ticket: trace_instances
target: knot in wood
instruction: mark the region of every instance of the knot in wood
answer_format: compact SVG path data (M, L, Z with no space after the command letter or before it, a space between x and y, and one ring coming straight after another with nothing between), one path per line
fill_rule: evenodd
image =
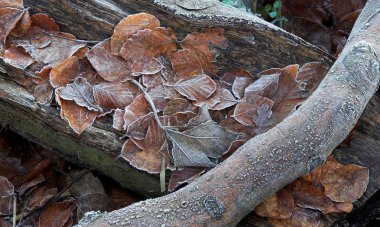
M212 218L217 219L219 219L222 215L224 213L225 207L222 201L220 200L216 197L212 195L207 195L206 197L205 195L203 202L206 209Z

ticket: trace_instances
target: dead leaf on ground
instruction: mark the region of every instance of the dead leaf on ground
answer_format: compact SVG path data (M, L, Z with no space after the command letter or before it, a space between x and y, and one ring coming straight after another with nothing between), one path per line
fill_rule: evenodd
M5 49L4 46L6 42L6 40L10 32L14 29L26 10L22 8L22 5L18 7L18 4L19 3L15 4L10 1L2 2L0 6L0 50Z
M57 188L47 188L46 186L42 186L33 190L29 196L26 204L24 210L30 212L39 207L41 207L48 203L49 200L55 196L58 192Z
M69 220L72 215L72 213L75 209L75 204L74 206L73 202L67 201L63 201L65 202L56 202L50 205L47 209L43 210L39 217L39 226L43 227L64 226Z
M116 109L113 116L113 125L112 127L120 131L123 131L124 129L124 118L125 110L123 109Z
M273 194L261 203L254 209L255 213L263 217L275 218L282 219L290 218L292 215L292 213L295 208L295 206L292 194L286 189L281 189L281 190Z
M234 112L232 116L240 123L246 126L254 126L255 124L254 117L259 118L260 120L264 120L260 118L260 116L264 116L268 121L271 114L271 110L273 105L273 101L265 97L260 96L253 94L249 96L245 96L242 100L241 99L235 108ZM263 112L258 112L259 109L265 111L262 113Z
M202 75L195 76L188 79L178 81L178 82L171 86L175 89L182 95L193 101L201 101L206 99L212 95L216 90L216 83L208 76L204 74L200 74Z
M132 103L125 107L124 122L124 130L126 130L129 126L131 124L139 118L151 112L149 103L148 103L143 94L141 94L136 97Z
M290 218L284 219L278 219L270 218L269 220L271 224L275 227L293 226L302 227L311 227L309 226L318 227L322 227L324 226L322 220L321 222L320 213L317 211L307 209L295 208Z
M78 59L76 56L73 56L68 58L63 62L52 69L50 73L50 82L51 84L54 88L63 87L74 80L78 75L80 70L80 67Z
M13 203L12 204L14 192L14 188L13 184L8 181L8 179L2 176L0 176L0 215L9 215L12 213Z
M17 47L17 45L13 44L11 44L10 47L5 50L4 57L4 62L17 68L24 70L34 62L34 59L27 53L25 51L22 47Z
M244 91L244 96L248 96L252 94L254 94L265 97L270 98L272 98L276 92L279 85L279 78L282 71L283 70L276 68L272 68L274 69L269 69L261 72L258 74L259 78L255 81L246 87Z
M169 183L168 189L171 193L173 191L180 186L184 184L189 183L196 179L197 178L206 171L206 168L196 168L186 167L186 168L174 170L172 173Z

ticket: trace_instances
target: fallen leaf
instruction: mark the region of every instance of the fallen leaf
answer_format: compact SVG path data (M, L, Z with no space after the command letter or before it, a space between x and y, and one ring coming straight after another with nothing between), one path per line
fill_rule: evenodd
M154 120L154 116L153 112L151 112L141 117L140 117L133 122L127 127L126 134L129 138L139 140L143 140L145 137L149 126Z
M123 131L124 129L124 118L125 110L120 109L116 109L114 114L113 117L113 123L112 127L120 131Z
M262 109L260 110L265 110L268 114L259 112L261 113L260 114L266 116L270 116L271 109L273 105L273 101L265 97L260 96L253 94L249 96L245 96L242 100L241 99L235 108L234 112L232 116L234 118L240 123L246 126L254 126L255 124L254 117L256 117L256 119L260 116L258 111L260 107Z
M20 37L26 34L30 27L31 27L32 23L32 21L30 15L28 11L25 11L22 16L21 18L13 29L10 33L11 36L16 37Z
M156 121L152 121L148 128L144 142L144 146L142 150L141 150L134 144L132 140L127 140L123 147L121 152L121 156L126 160L133 166L141 170L146 171L149 173L157 173L161 172L162 158L163 156L161 152L162 147L165 141L165 133L158 125ZM164 162L167 164L169 162Z
M57 188L48 188L45 186L40 186L42 187L38 187L33 190L28 198L27 202L24 209L25 210L29 212L30 212L39 207L41 207L48 203L49 200L55 196L58 192Z
M26 54L25 50L21 47L16 46L18 45L12 44L5 50L4 57L4 62L17 68L24 70L34 62L34 60L27 52Z
M156 30L144 29L146 30L140 30L135 34L132 35L124 44L120 51L120 55L127 60L131 60L132 62L146 58L157 58L161 56L161 55L165 56L169 56L177 50L176 43L171 39L160 32Z
M269 98L272 98L275 94L279 85L279 78L282 71L282 70L277 68L273 68L273 69L266 70L258 74L259 78L254 82L248 86L247 87L244 92L244 96L249 96L253 94Z
M159 20L154 16L150 14L144 13L140 13L138 14L134 14L122 19L117 25L114 30L114 32L111 38L111 51L113 55L119 55L120 50L129 37L137 32L137 31L145 29L150 29L152 30L160 26Z
M34 95L36 99L36 103L38 103L42 105L50 105L51 102L53 97L54 89L51 85L50 81L49 80L49 75L52 69L51 67L47 66L48 67L44 67L41 71L36 73L36 76L40 77L39 78L39 79L34 81L38 84L34 87Z
M328 171L321 182L325 190L325 195L335 202L351 202L360 198L366 190L369 180L369 171L367 168L351 164L332 170Z
M50 82L53 88L63 87L74 80L78 75L80 70L80 67L78 59L76 56L73 56L68 58L63 62L52 69L50 73Z
M164 66L162 64L159 59L153 58L141 58L143 59L136 60L131 66L132 71L134 76L145 75L150 75L155 74L160 72Z
M138 87L131 82L127 82L122 83L112 82L104 82L94 86L93 89L93 93L95 102L100 105L103 109L110 110L118 108L123 109L133 101L135 96L139 93Z
M169 192L171 192L173 191L180 186L184 184L192 182L194 180L204 173L206 169L204 168L196 168L186 167L182 169L181 170L177 169L172 172L168 188Z
M214 110L221 110L225 109L234 105L239 102L235 99L235 98L231 93L230 91L225 88L223 88L220 84L216 84L216 89L214 93L208 98L206 100L202 100L194 103L194 105L199 107L204 105L208 106L209 109Z
M168 102L163 110L163 115L171 115L175 114L179 112L184 112L191 111L195 108L194 107L189 100L181 98L177 98L173 99Z
M65 87L61 87L56 89L56 94L60 96L61 99L68 100L73 100L79 106L87 108L88 110L97 111L101 111L101 109L95 102L93 95L93 87L89 84L85 78L80 78L79 76L73 83L69 84Z
M204 74L196 76L195 76L188 79L181 80L174 84L173 87L176 90L182 95L193 101L199 101L207 99L209 97L215 92L216 88L216 83L208 76Z
M164 81L164 79L161 74L162 73L156 73L158 74L150 75L143 75L142 78L142 83L146 88L147 91L151 91L150 90L161 85L163 85Z
M46 209L42 211L39 217L39 223L38 223L40 227L64 226L71 216L76 206L71 202L69 201L66 201L62 202L56 202L47 207Z
M80 134L85 130L92 125L95 120L97 116L97 112L93 111L90 111L86 108L78 105L73 101L71 101L60 99L58 95L57 94L56 97L58 96L57 101L60 104L61 108L61 117L67 121L72 129L78 134Z
M88 59L92 65L101 77L106 80L112 82L123 82L127 80L132 80L132 73L128 64L124 59L119 56L116 56L111 53L111 43L110 39L106 39L93 47L86 55Z
M250 78L256 79L256 78L252 76L249 72L241 68L236 68L229 70L226 72L224 74L221 78L222 86L230 91L232 91L232 87L235 80L235 78L239 77Z
M12 213L13 203L12 204L14 192L14 186L8 180L8 179L2 176L0 176L0 214L3 215L9 215Z
M59 26L58 26L53 18L51 18L46 14L40 13L36 13L38 14L34 14L31 16L32 26L37 27L49 32L59 32L60 30Z
M298 84L303 90L306 94L307 92L307 97L318 88L319 85L327 73L328 69L324 67L322 63L320 62L309 62L311 63L307 63L300 68L298 74L297 72L296 80Z
M146 115L151 112L149 103L148 103L143 94L140 94L134 99L132 103L125 107L124 122L124 130L126 130L129 126L132 123L142 116Z
M319 211L315 211L307 209L296 208L293 212L291 217L286 219L278 219L270 218L269 220L271 224L275 227L293 226L302 227L311 227L309 226L318 227L322 227L324 226L322 221L321 220Z
M240 77L236 77L233 83L232 87L232 91L235 97L239 99L242 99L244 95L245 90L254 80L254 78Z
M1 0L0 3L0 8L6 7L10 7L19 8L23 7L23 0Z
M4 44L5 45L7 37L11 31L15 28L18 22L22 17L24 13L26 10L20 7L23 7L21 6L16 6L12 3L9 1L7 1L2 3L0 6L0 50L5 48Z
M210 46L215 46L223 49L227 47L227 41L224 35L224 30L221 28L209 28L201 32L193 32L185 37L180 43L183 49L190 49L195 50L204 55L210 61L214 61L218 53L214 47L214 49Z
M294 198L295 204L301 208L305 208L322 211L329 208L333 206L333 202L326 196L325 196L323 192L310 184L306 183L302 183L299 186L291 188L291 192Z
M178 74L184 78L187 78L195 75L199 75L203 73L210 75L214 75L218 72L218 68L210 61L204 56L198 52L193 50L186 49L180 50L174 53L171 59L171 63L174 71Z
M208 121L193 128L182 132L175 131L171 129L166 129L167 136L173 147L171 151L175 167L191 167L189 166L198 167L211 167L215 165L207 157L219 158L223 153L227 151L232 142L237 139L237 135L226 131L212 121Z
M283 219L290 218L295 207L295 206L292 194L286 189L282 189L277 192L273 194L257 206L254 211L257 214L263 217L276 218Z

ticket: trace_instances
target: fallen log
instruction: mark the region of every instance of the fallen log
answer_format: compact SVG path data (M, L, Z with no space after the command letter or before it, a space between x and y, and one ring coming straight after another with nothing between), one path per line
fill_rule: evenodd
M217 1L211 6L205 9L195 10L187 10L171 1L94 1L86 2L75 0L24 0L25 4L33 12L43 12L48 13L57 20L63 31L72 33L82 39L100 40L109 37L118 21L129 14L141 11L152 13L158 17L165 25L174 27L180 38L189 32L212 26L217 26L225 29L230 46L227 50L223 50L218 60L218 68L222 71L232 67L244 67L253 73L272 67L283 67L290 64L314 61L323 61L327 67L331 66L333 58L316 47L295 36L280 29L275 26L249 14L233 8L227 8ZM125 161L115 160L120 153L122 142L119 138L122 134L112 129L110 123L106 124L98 122L80 136L76 135L60 117L56 108L38 105L30 93L10 80L9 75L12 77L33 76L31 71L21 71L11 67L0 60L0 72L4 73L0 78L0 123L7 126L24 137L60 154L72 162L94 169L118 181L122 186L142 195L149 197L161 195L158 176L150 175L129 166Z
M338 144L345 138L354 126L368 102L379 86L380 74L378 54L380 50L380 40L377 36L380 19L380 1L368 1L352 31L351 35L343 51L319 87L314 93L298 110L275 127L267 132L251 139L229 158L188 186L174 193L155 199L147 200L113 212L105 214L95 221L88 226L140 225L155 226L222 226L236 224L267 196L321 164Z

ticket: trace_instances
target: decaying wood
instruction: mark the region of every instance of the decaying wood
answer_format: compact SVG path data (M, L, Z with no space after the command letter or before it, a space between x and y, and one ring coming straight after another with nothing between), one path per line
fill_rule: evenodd
M177 31L180 38L189 32L195 31L210 26L219 26L225 28L230 47L226 50L221 50L222 54L218 60L218 67L221 71L231 67L243 67L255 72L272 67L281 67L294 63L303 63L311 61L323 61L328 67L332 64L331 58L316 47L270 24L251 15L232 8L227 8L216 1L209 8L198 10L185 10L172 1L108 1L50 0L24 0L25 5L33 12L46 12L56 19L64 31L72 33L82 39L99 40L111 36L114 27L121 19L129 14L142 11L149 12L159 17L164 24L172 27ZM77 136L59 116L56 108L37 105L32 95L16 84L7 80L7 76L3 73L0 89L0 124L6 125L27 138L63 155L73 162L90 167L117 180L122 186L140 194L150 197L160 195L159 180L157 176L150 175L131 167L127 163L120 160L114 161L120 153L122 142L119 138L122 134L111 129L111 123L105 124L96 123L94 127L84 132L81 136ZM28 71L21 71L11 67L0 60L0 71L14 77L27 76L34 76Z
M349 133L359 118L366 105L379 86L380 76L378 53L380 53L380 39L378 35L378 28L380 24L380 1L373 0L368 2L352 31L351 36L339 58L332 67L328 74L314 94L294 113L271 130L250 140L228 159L204 175L188 186L174 193L155 199L147 200L113 212L105 214L94 222L90 223L89 226L135 225L150 226L220 226L236 224L268 195L279 189L296 178L305 174L322 163L332 151Z

